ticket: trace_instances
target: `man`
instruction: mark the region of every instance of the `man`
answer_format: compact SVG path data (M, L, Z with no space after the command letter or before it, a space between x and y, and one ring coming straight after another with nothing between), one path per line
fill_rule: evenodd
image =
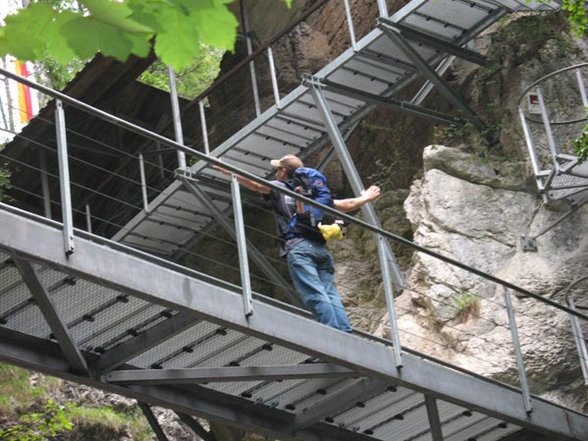
M317 230L308 235L300 232L293 235L288 223L297 210L296 201L291 197L269 187L238 175L238 182L250 190L263 194L270 201L277 220L280 238L288 238L280 241L280 256L287 258L288 268L297 293L306 308L313 312L318 321L329 326L348 332L352 331L338 291L334 283L334 260ZM272 160L271 164L276 170L276 180L272 183L286 188L286 182L291 178L294 171L305 164L295 155L286 155L278 160ZM335 199L333 203L335 208L343 212L353 211L380 196L380 188L372 185L358 197L346 199ZM214 166L215 169L229 175L227 170Z

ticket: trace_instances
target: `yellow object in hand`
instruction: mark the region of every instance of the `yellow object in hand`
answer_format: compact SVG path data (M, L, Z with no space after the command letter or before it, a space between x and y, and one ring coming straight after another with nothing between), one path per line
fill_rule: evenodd
M336 223L332 224L322 225L324 224L318 223L318 228L322 235L325 240L340 240L344 239L344 235L341 226Z

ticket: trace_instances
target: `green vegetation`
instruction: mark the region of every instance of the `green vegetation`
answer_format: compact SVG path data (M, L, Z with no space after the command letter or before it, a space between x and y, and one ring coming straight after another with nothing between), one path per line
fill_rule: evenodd
M40 83L45 85L53 89L61 91L75 76L84 66L87 60L76 58L64 63L56 60L48 56L45 56L36 63L35 68L36 80Z
M0 428L0 439L8 441L44 441L54 438L58 435L73 428L72 423L66 418L65 411L66 407L57 405L53 400L48 400L43 407L40 412L29 413L25 415L21 415L17 423L13 424L6 428Z
M453 297L453 303L456 309L457 316L463 324L470 319L478 316L480 311L480 301L479 297L466 291L464 291Z
M223 55L224 51L208 45L202 45L198 55L185 67L175 72L177 91L179 96L189 99L193 99L206 89L214 80L218 75L220 62ZM144 83L163 90L169 91L168 69L161 61L157 61L147 69L138 80Z
M135 441L147 441L151 439L152 432L140 410L137 406L124 410L115 410L109 407L81 407L81 404L70 402L64 405L45 397L60 395L56 392L62 389L64 382L55 378L42 376L31 377L30 372L13 366L0 364L0 439L8 441L43 441L57 439L65 441L69 439L80 439L80 433L86 441L110 439L117 439L124 435L131 435Z
M583 37L586 32L588 21L587 10L585 0L563 0L562 9L568 12L568 18L571 28L572 32L579 38Z
M7 17L5 26L0 28L0 56L10 53L19 59L37 61L47 56L61 63L65 64L76 58L83 60L92 57L96 52L124 61L132 54L142 57L147 56L152 48L163 63L179 71L189 65L200 52L204 44L223 50L233 51L238 25L238 21L227 6L235 0L203 0L199 1L185 0L126 0L121 2L109 0L78 0L82 10L72 9L72 0L45 0L31 3L16 14ZM285 0L289 6L292 0Z

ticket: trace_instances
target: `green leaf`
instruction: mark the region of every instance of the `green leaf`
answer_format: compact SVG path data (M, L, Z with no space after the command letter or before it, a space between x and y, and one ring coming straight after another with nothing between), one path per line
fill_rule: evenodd
M143 24L137 22L129 18L132 14L133 10L123 3L114 2L110 0L79 0L85 6L86 6L92 17L103 22L108 23L124 31L131 32L148 33L153 31L153 29Z
M45 50L46 46L45 34L58 13L48 5L40 3L34 3L25 8L20 10L17 14L8 16L5 21L4 33L0 41L0 52L9 53L20 59L29 60L34 60L41 57Z
M199 42L200 36L196 28L186 15L176 8L171 7L161 10L160 21L164 30L156 36L155 51L158 56L165 64L169 65L178 70L188 65L193 58L199 53Z
M204 42L218 48L233 51L236 38L236 34L239 23L231 11L223 4L213 8L203 9L192 14L196 25L201 35Z
M130 40L132 44L131 52L136 55L140 57L147 57L150 52L152 47L151 42L152 34L138 33L130 33L127 35Z
M69 46L68 41L62 29L66 24L78 18L78 15L70 11L62 11L56 18L53 24L47 31L45 35L47 53L48 52L57 62L65 64L75 58L75 54L71 47Z
M90 17L78 17L68 22L62 26L62 31L66 36L69 45L79 58L89 58L99 51L108 56L109 55L123 62L127 59L133 49L134 45L130 38L117 27L89 16ZM78 37L83 34L83 38Z
M163 30L162 29L160 19L163 9L169 9L170 7L169 3L165 0L129 0L128 5L132 12L131 19L135 21L143 24L151 28L157 33Z

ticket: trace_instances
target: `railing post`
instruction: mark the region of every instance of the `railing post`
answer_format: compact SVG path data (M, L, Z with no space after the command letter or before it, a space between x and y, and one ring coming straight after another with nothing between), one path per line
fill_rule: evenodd
M273 54L273 51L269 45L267 50L268 56L268 63L269 63L272 86L274 97L275 102L278 109L281 107L280 100L279 89Z
M572 326L574 337L579 356L581 368L584 380L584 384L588 386L588 352L583 334L578 318L576 316L569 314L569 318ZM576 310L575 301L571 297L567 299L568 305L571 309Z
M160 173L161 180L165 178L165 169L163 160L163 156L159 150L161 150L161 146L160 142L156 142L155 147L158 152L157 156Z
M586 109L588 106L588 98L584 81L580 70L579 68L576 72L576 77L582 100L583 105Z
M243 33L244 33L247 51L249 57L253 52L251 40L249 34L248 17L246 5L246 0L241 0L240 9L241 9L242 21ZM256 116L259 116L261 113L260 101L259 96L256 76L255 65L253 59L249 63L250 74L252 83L252 89L254 101Z
M204 148L206 155L210 155L210 152L207 127L205 111L203 101L198 101L200 117L201 124L201 128L203 140Z
M85 204L86 221L87 227L87 231L90 233L92 233L92 224L91 213L89 204Z
M548 143L550 149L555 170L558 171L559 169L559 164L557 160L558 151L554 140L548 113L545 103L541 88L537 87L536 91L538 96L541 112Z
M73 254L74 250L73 218L71 198L70 181L68 159L66 131L65 118L63 104L60 100L56 100L55 104L56 108L55 118L56 126L57 152L58 158L60 190L62 211L64 246L65 255Z
M143 206L145 213L149 213L148 204L147 187L145 171L144 160L143 155L139 153L139 166L141 186Z
M184 143L180 112L179 105L179 101L177 93L175 74L174 70L169 66L168 71L170 92L170 96L176 141L183 145ZM178 166L181 170L186 168L186 162L185 153L178 150L177 154L178 158Z
M354 27L349 0L344 0L344 3L346 19L348 26L351 44L351 46L355 52L356 50L356 37Z
M516 323L514 310L512 304L509 290L504 287L504 297L506 309L509 321L509 325L516 359L517 366L519 371L519 376L525 410L528 414L533 411L526 373L525 370L524 361L520 345Z
M379 13L380 17L383 17L388 18L389 16L386 0L377 0Z
M524 134L524 136L527 146L533 170L535 176L538 176L540 172L540 167L538 158L536 153L535 148L530 131L528 126L522 105L518 110L520 119ZM536 182L540 182L538 178Z
M50 191L49 187L47 170L46 159L46 154L44 149L41 149L40 154L41 182L43 198L44 211L45 217L52 220L51 206Z
M244 312L247 317L253 315L252 298L252 294L248 261L247 253L247 249L240 191L237 175L231 174L231 188L235 225L235 229L237 242L242 289Z
M585 385L588 385L588 351L582 328L578 317L572 314L568 313L572 328L580 363ZM564 292L566 301L570 309L574 311L577 311L573 293L571 291L576 285L587 280L588 280L588 276L583 276L569 284Z

